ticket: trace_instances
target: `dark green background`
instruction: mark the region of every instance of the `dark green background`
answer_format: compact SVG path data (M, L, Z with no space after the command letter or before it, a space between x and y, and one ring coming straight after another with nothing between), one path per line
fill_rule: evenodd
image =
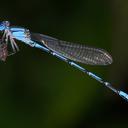
M101 128L105 127L113 128L128 127L128 103L126 102L96 81L65 63L54 57L37 49L31 48L17 41L21 51L12 56L8 57L6 62L0 62L0 127L3 128L85 128L96 127ZM5 20L9 20L12 25L19 25L30 29L30 31L41 33L55 37L59 39L75 42L80 42L84 44L91 45L106 49L113 57L114 61L112 65L108 66L95 66L83 65L85 68L98 74L102 77L114 84L112 85L115 87L128 92L128 72L127 74L128 54L128 1L124 0L72 0L68 1L64 0L33 0L29 1L25 0L21 0L13 1L15 0L6 1L0 1L0 15L1 21Z

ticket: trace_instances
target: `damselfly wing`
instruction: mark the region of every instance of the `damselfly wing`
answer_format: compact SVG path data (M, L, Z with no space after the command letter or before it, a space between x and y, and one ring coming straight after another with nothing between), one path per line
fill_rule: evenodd
M73 43L60 40L56 39L57 38L52 38L52 37L41 34L35 33L31 33L31 39L38 42L41 42L47 47L55 52L56 52L61 55L71 60L79 62L86 64L93 65L107 65L112 63L112 58L110 54L106 51L103 49L92 47L81 44Z

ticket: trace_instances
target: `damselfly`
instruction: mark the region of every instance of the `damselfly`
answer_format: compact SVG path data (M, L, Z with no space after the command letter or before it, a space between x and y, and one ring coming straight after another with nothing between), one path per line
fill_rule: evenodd
M103 85L107 87L117 94L123 98L128 101L128 94L120 90L115 89L109 82L105 81L101 78L93 73L82 67L73 61L80 62L85 64L94 65L107 65L112 63L112 58L110 54L106 51L104 49L96 48L80 44L77 44L59 40L55 38L41 34L37 33L33 33L31 32L27 29L23 27L14 26L10 26L10 22L8 21L4 21L0 23L0 29L1 33L3 33L0 44L0 60L6 61L5 60L7 56L15 53L20 50L19 49L18 45L16 44L15 39L25 43L26 44L36 48L41 49L41 50L49 53L64 61L70 65L76 68L85 73L99 82ZM11 45L12 51L12 53L9 53L8 48L9 45Z

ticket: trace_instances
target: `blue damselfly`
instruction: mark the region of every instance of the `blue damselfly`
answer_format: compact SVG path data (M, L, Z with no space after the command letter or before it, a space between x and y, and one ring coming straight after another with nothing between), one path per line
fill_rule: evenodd
M123 98L128 101L128 94L120 90L115 89L109 82L105 81L100 77L93 73L82 67L76 63L74 62L80 62L85 64L94 65L107 65L111 64L113 60L112 59L111 55L106 51L103 49L92 47L80 44L77 44L59 40L55 38L41 34L37 33L33 33L31 32L27 29L23 27L15 26L10 26L10 22L8 21L4 21L0 23L0 29L1 33L3 33L0 43L0 60L1 60L5 61L6 57L15 53L20 50L19 49L19 48L15 41L15 39L25 43L26 44L32 47L40 49L51 54L64 61L70 65L76 68L85 73L99 82L103 85L110 89L117 94ZM11 45L12 50L11 54L8 50L8 45Z

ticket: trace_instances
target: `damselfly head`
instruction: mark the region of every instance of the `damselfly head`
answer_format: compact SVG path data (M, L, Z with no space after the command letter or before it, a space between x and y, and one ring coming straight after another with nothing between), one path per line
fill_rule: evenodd
M2 23L5 27L9 27L10 26L10 22L8 21L3 21Z
M6 28L10 26L10 22L8 21L3 21L1 22L0 23L0 31L4 31L5 29Z

